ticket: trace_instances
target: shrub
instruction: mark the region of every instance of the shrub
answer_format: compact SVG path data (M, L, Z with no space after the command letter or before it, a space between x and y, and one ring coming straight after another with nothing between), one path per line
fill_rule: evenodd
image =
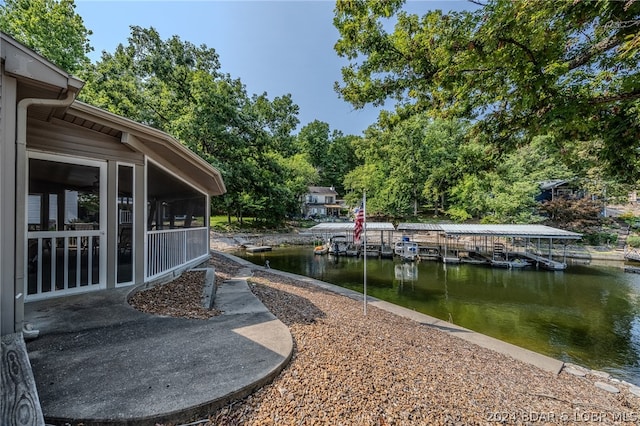
M621 214L620 214L619 218L628 224L632 224L636 222L638 220L632 212L625 212Z
M588 245L598 246L602 245L615 244L618 238L618 235L614 233L602 232L596 232L592 233L588 233L583 235L583 241Z
M627 237L627 243L630 247L635 248L636 248L640 247L640 236L634 235L632 235Z

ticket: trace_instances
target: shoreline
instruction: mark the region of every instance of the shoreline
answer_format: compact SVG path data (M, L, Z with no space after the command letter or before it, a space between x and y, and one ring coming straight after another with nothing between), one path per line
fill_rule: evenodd
M220 251L228 251L239 250L245 245L269 246L276 247L292 245L307 245L312 246L318 241L317 237L298 230L286 233L242 233L211 231L211 248ZM625 262L624 252L615 250L603 250L593 246L580 246L579 249L571 248L567 250L566 257L568 260L579 261L598 261ZM553 254L554 258L562 258L564 255L563 251L559 249L554 249Z

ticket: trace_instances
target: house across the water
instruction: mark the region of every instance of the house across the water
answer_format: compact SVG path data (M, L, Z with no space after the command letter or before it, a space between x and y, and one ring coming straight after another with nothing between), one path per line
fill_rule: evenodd
M338 194L334 187L310 186L308 188L308 193L304 196L303 211L303 215L306 217L339 217L342 206L338 202Z
M75 100L84 83L6 35L0 33L1 74L0 175L0 327L2 335L22 331L24 318L24 304L32 301L143 283L169 276L207 260L209 256L209 215L210 197L223 194L226 190L220 172L168 134Z

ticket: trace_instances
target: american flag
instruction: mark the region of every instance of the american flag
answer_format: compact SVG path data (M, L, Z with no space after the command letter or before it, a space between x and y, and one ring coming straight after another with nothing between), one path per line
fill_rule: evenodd
M360 237L363 230L363 226L365 215L364 206L361 204L360 208L356 208L355 215L354 239L357 244L360 240Z

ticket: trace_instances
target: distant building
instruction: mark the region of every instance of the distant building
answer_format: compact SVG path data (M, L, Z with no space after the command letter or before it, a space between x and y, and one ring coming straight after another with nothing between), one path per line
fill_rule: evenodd
M307 194L304 196L304 200L302 210L305 217L339 217L342 206L338 202L338 194L334 187L310 186L309 185Z
M536 201L541 202L554 200L558 198L581 198L585 196L585 191L579 188L576 184L574 180L567 180L557 179L555 180L551 180L540 182L540 189L541 193L536 197Z

